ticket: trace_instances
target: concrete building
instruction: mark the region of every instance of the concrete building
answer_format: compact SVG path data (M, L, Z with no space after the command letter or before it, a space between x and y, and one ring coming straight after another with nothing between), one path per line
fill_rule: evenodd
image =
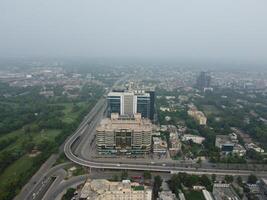
M112 113L110 118L106 118L101 121L99 125L96 129L97 135L97 147L99 154L114 154L118 153L133 154L141 154L150 153L151 148L152 125L150 120L141 118L141 114L136 114L132 117L126 116L119 116L119 114Z
M178 137L178 134L173 132L170 133L169 141L170 145L169 150L170 156L172 156L172 157L177 155L177 154L181 149L182 145Z
M187 113L188 113L188 115L192 117L197 121L199 125L206 125L207 121L207 119L203 112L199 111L195 108L190 108L192 109L189 109Z
M178 200L175 194L170 191L161 191L163 192L159 192L159 198L158 196L157 200Z
M182 141L186 141L193 140L191 141L197 144L202 144L205 139L205 138L200 136L188 134L184 134L182 137Z
M159 200L178 200L175 194L173 193L172 192L169 187L168 185L169 184L165 182L167 181L163 181L162 183L160 192L158 192L158 196L160 196L156 199Z
M152 120L153 120L154 116L154 108L155 96L155 92L151 91L147 92L143 90L133 90L129 91L111 92L107 95L108 107L108 115L111 116L111 113L117 113L120 115L133 115L140 112L143 118L148 118Z
M213 200L214 199L211 194L210 192L205 189L203 190L202 191L203 195L206 200Z
M138 183L133 183L128 180L125 180L121 182L111 182L107 180L103 179L99 179L91 180L89 178L85 184L82 189L80 197L80 200L151 200L152 198L152 191L150 187L145 186L141 185Z
M264 149L263 149L255 144L253 143L247 143L249 144L245 144L246 149L249 150L251 149L259 153L264 153Z
M167 150L167 142L163 140L159 137L153 137L153 153L164 154L166 154Z
M267 198L267 179L263 178L261 178L259 182L259 186L263 195Z
M201 72L197 78L196 84L197 88L201 89L199 90L204 90L206 88L210 88L211 78L210 74L209 76L207 72Z
M232 187L228 184L214 184L213 189L213 196L215 200L220 200L231 199L240 200L239 196L236 193Z
M228 135L217 135L216 138L215 142L215 146L219 148L221 151L222 152L226 154L230 153L234 153L240 156L242 156L246 154L246 150L242 145L238 144L239 140L238 142L237 135L234 133L232 133Z
M233 142L230 138L229 135L217 135L216 138L215 142L215 146L219 148L220 149L222 150L220 151L227 152L232 152L235 144L237 142Z

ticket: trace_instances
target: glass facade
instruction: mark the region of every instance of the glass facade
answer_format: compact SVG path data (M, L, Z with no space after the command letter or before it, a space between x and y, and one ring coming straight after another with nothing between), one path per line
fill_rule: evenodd
M124 149L131 148L132 144L132 133L130 132L126 132L128 131L121 130L121 132L117 132L115 133L115 137L116 147L120 149Z
M140 115L144 118L150 118L150 97L137 96L137 112L142 114Z
M108 114L110 117L111 113L119 113L120 115L121 109L121 103L120 96L109 96L108 99Z

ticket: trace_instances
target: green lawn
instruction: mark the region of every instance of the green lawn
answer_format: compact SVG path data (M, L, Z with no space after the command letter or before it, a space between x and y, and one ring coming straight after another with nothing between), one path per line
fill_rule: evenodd
M0 175L0 193L9 182L15 179L21 175L19 174L21 174L30 169L32 165L32 158L31 158L27 155L25 155L7 167L3 173L1 174Z
M62 119L63 122L67 123L71 123L75 121L75 119L77 119L82 110L86 109L87 103L85 102L81 102L76 104L81 108L78 111L74 112L73 113L73 109L74 105L71 103L58 104L58 105L62 105L66 108L63 111L64 115Z
M43 131L42 131L39 133L33 133L33 141L37 143L41 142L43 140L50 140L50 141L54 140L56 136L60 133L60 130L56 129L48 129Z
M46 129L36 132L31 132L25 133L24 129L23 128L13 131L4 135L0 136L0 141L6 138L18 138L0 152L10 150L15 150L22 151L24 142L28 140L28 141L32 141L36 145L40 143L45 140L54 141L56 136L60 134L61 130L57 129ZM6 195L7 190L6 186L8 186L11 182L12 184L21 179L22 175L27 176L27 172L29 172L33 169L34 165L33 161L34 159L25 154L17 160L8 166L0 175L0 199ZM70 123L74 122L79 116L81 112L88 108L88 103L84 102L76 104L80 107L74 112L73 110L74 104L70 103L57 104L62 105L66 108L63 110L64 116L61 118L63 122ZM77 173L81 174L85 173L83 168L78 168ZM33 123L28 125L34 125L34 121ZM14 191L15 194L19 191ZM63 157L62 160L66 160Z
M14 137L18 136L20 138L2 150L3 151L7 150L20 149L21 146L26 139L27 141L29 137L32 137L34 143L37 144L44 140L50 140L50 141L54 140L56 136L60 133L60 130L54 129L47 129L43 131L37 132L33 132L29 134L25 134L23 130L21 129L20 129L13 132L6 134L7 137ZM0 139L1 141L1 139L6 136L2 136Z
M185 194L185 198L188 200L205 200L205 198L202 193L202 191L197 191L189 190L184 193Z
M215 106L211 105L204 105L202 106L204 110L204 113L207 115L215 114L214 115L220 114L220 112Z

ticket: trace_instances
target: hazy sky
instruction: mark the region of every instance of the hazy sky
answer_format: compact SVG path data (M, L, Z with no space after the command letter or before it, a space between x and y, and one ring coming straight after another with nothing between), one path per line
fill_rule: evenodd
M95 57L149 57L207 59L238 60L248 61L267 62L267 0L261 0L132 0L0 0L0 56L72 56Z

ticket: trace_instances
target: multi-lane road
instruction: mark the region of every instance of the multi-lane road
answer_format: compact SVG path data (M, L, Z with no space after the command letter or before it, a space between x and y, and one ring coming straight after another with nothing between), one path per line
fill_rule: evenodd
M87 154L91 153L90 149L94 148L91 144L94 137L95 129L97 125L102 117L106 107L106 103L104 99L100 99L96 105L87 116L78 129L66 142L64 147L64 151L67 157L72 161L77 164L92 168L109 169L117 169L140 170L145 170L163 172L169 172L173 173L180 172L184 172L198 174L215 174L222 175L226 174L231 175L247 175L251 173L255 173L255 171L249 170L218 169L211 166L193 167L183 167L180 165L168 162L162 163L162 161L158 163L156 162L150 163L152 162L134 162L136 163L119 160L110 161L97 160L90 156L85 157L83 149L87 149ZM256 173L261 176L266 176L267 174L265 171L257 171Z

